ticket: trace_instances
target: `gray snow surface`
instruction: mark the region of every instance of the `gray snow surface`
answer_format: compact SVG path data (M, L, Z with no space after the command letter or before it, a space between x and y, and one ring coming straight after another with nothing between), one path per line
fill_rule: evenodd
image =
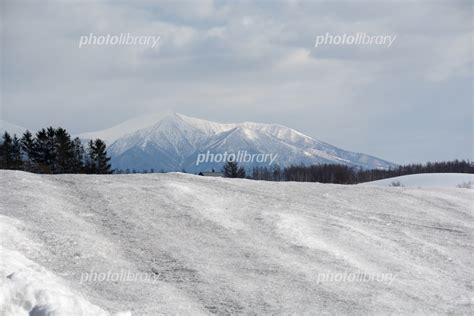
M423 189L335 185L312 183L282 183L202 177L178 173L135 175L38 175L17 171L0 171L1 284L0 315L107 315L119 312L123 315L275 314L296 315L351 314L473 314L473 190L458 188L427 188ZM82 280L85 275L118 273L122 271L148 276L154 281L98 280Z

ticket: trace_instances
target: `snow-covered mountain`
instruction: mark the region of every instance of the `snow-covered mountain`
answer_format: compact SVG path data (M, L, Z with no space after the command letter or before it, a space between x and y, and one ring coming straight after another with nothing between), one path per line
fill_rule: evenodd
M4 132L6 131L13 136L13 135L17 135L17 137L21 137L23 133L27 130L27 128L14 124L8 122L0 119L0 133L3 135Z
M222 166L223 162L208 161L197 164L198 156L209 153L209 156L219 154L245 152L251 155L264 154L275 156L274 164L285 166L292 164L302 164L337 163L365 168L387 168L395 166L395 164L364 154L346 151L303 134L293 129L281 125L246 122L242 123L218 123L190 117L176 113L168 113L159 115L151 115L130 120L108 129L79 135L82 139L101 138L107 142L112 160L113 167L118 169L153 170L175 171L184 169L191 172L206 171L213 169L219 170ZM269 166L269 160L260 163L255 161L242 164L247 168L255 166Z

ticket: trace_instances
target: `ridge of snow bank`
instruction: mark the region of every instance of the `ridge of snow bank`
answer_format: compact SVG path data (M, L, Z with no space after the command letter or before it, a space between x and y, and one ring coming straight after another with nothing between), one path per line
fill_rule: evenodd
M97 316L107 316L112 315L87 301L82 295L70 289L60 278L43 267L30 260L16 250L7 249L5 245L21 248L31 246L36 244L22 236L14 227L14 223L1 216L0 228L2 238L0 248L0 271L2 272L0 282L1 287L0 296L1 315L6 316L19 316L23 315L36 316L86 315ZM113 314L117 316L130 316L130 312ZM30 252L38 249L26 249Z
M393 186L393 182L398 182L400 186L407 187L461 187L468 186L470 182L472 187L474 184L474 174L458 173L425 173L423 174L415 174L395 177L359 184L362 185L391 186Z

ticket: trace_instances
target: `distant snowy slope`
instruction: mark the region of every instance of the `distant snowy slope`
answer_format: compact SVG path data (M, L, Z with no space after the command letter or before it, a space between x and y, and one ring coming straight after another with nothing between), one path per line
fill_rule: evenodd
M0 119L0 133L3 134L6 130L12 137L15 133L19 139L22 135L27 129L27 128L14 124L8 122Z
M147 128L155 124L164 117L170 113L166 112L164 113L150 114L131 119L114 126L110 128L98 131L84 133L77 135L80 138L85 140L99 138L103 140L108 144L112 143L118 139L128 134L130 134L138 130Z
M0 170L1 280L0 305L5 315L47 315L30 311L55 311L54 315L101 315L105 312L130 311L135 315L226 315L230 314L315 315L421 315L472 314L472 233L474 226L472 210L473 190L454 188L413 189L355 185L351 186L310 183L281 183L235 179L211 178L182 174L114 175L38 175L17 171ZM114 274L122 271L135 275L153 277L154 282L136 280L88 279L83 276Z
M368 155L346 151L310 137L290 128L280 125L248 122L238 123L218 123L190 117L175 113L151 115L128 121L106 130L78 135L83 139L100 138L108 142L113 168L142 170L151 169L169 171L185 170L195 172L221 168L223 164L216 162L210 162L200 166L196 165L196 157L201 153L209 152L216 154L226 152L233 153L244 151L255 154L261 153L275 155L277 165L286 166L292 164L305 164L336 163L365 168L385 168L394 167L394 164ZM243 164L248 169L256 165L255 163Z
M425 174L418 174L395 177L376 181L368 182L360 185L392 186L394 182L398 183L402 186L407 187L450 187L467 186L470 182L474 189L474 174L456 173L427 173Z

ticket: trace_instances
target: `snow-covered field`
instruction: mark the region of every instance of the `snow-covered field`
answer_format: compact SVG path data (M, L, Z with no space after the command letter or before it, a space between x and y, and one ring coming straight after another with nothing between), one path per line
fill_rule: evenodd
M68 175L50 176L0 170L1 283L0 304L4 315L64 315L97 315L120 312L136 315L185 314L360 314L471 314L473 310L473 190L460 188L396 188L372 186L347 186L304 183L282 183L208 178L182 174L114 175L106 176Z
M395 177L361 184L362 185L370 185L389 186L393 186L394 182L398 182L399 186L408 187L468 187L470 186L474 188L474 174L454 173L427 173L425 174L418 174Z

